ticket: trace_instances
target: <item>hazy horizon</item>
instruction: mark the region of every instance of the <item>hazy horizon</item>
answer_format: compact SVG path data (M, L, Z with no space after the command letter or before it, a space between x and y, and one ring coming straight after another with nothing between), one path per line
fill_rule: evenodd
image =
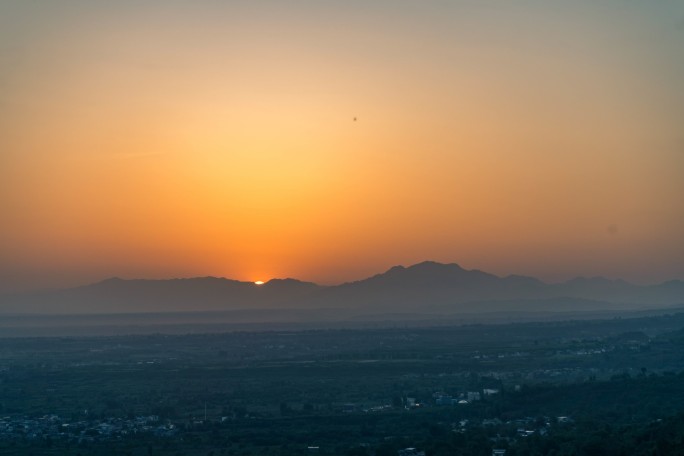
M78 286L111 277L150 278L216 276L251 282L285 276L327 285L362 279L399 264L414 264L427 259L503 275L520 274L554 283L580 276L618 278L643 285L684 277L684 90L684 4L680 2L567 1L349 2L172 2L11 1L0 2L0 292Z
M432 263L442 266L456 265L467 271L480 271L500 278L513 277L527 277L539 280L543 283L551 285L565 283L579 279L603 279L611 281L624 281L631 284L640 286L657 285L672 281L680 281L684 280L680 277L653 282L644 283L628 281L620 277L578 275L555 281L548 281L539 277L513 272L502 274L497 274L490 271L474 268L469 268L455 262L447 263L436 262L431 260L426 260L411 264L397 264L385 269L376 271L366 276L354 278L346 281L330 283L320 283L293 276L272 277L262 278L258 281L242 280L234 277L214 275L178 276L143 277L114 275L97 279L93 281L52 288L35 288L15 291L12 293L22 293L38 291L46 291L64 289L93 285L112 280L135 281L161 281L207 279L215 279L235 281L249 284L262 285L272 281L284 281L291 280L314 284L325 287L333 287L365 280L377 275L381 275L396 267L407 269L427 263Z
M407 267L424 262L430 262L434 260L424 260L416 263L394 264L388 266L361 276L351 276L347 279L341 279L337 281L318 281L292 275L286 275L271 277L258 276L254 279L225 275L219 275L210 273L193 275L163 275L163 274L140 276L120 274L115 274L104 276L95 276L80 282L76 279L61 281L57 284L53 285L38 286L29 282L24 286L13 284L4 289L0 289L0 293L10 293L10 294L73 288L95 284L111 279L132 280L175 280L209 278L233 280L248 283L259 281L266 283L272 280L286 280L291 279L323 286L336 286L363 280L378 274L381 274L396 266ZM467 267L460 263L452 262L436 262L440 264L457 264L467 270L477 270L491 274L498 277L521 276L534 278L548 284L559 284L578 279L593 279L597 278L615 281L621 280L636 285L644 286L660 284L671 281L684 281L684 276L674 274L661 279L657 278L650 280L632 280L619 276L595 274L570 273L559 276L554 275L549 278L542 274L538 275L530 273L524 273L513 270L509 271L497 272L483 268Z

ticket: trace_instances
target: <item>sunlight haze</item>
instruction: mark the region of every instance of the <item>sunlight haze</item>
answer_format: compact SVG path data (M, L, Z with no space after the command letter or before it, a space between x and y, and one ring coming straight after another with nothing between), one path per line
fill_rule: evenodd
M683 2L579 1L336 2L96 1L32 2L3 0L0 11L0 292L80 285L109 277L150 278L220 276L254 282L284 276L328 285L359 279L397 265L429 260L451 262L500 274L528 274L553 282L581 275L617 277L645 284L684 277L684 6Z

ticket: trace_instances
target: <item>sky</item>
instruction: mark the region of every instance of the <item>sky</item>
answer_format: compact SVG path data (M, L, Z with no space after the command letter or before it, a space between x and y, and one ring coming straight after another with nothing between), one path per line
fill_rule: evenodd
M684 277L684 3L679 0L359 1L56 0L48 2L0 0L0 292L81 285L109 277L144 278L219 276L252 281L287 276L329 285L363 278L396 265L435 260L500 274L527 274L552 282L579 276L619 277L642 284Z

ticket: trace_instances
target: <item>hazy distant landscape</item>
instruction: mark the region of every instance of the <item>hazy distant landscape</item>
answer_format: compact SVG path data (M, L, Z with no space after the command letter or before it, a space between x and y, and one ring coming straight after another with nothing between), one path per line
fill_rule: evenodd
M547 284L534 278L518 276L499 277L480 271L462 269L459 265L425 262L405 268L399 266L367 279L337 286L321 286L292 279L272 280L261 285L214 277L170 280L136 280L110 279L80 288L5 296L0 303L0 333L8 337L25 336L119 334L219 332L229 330L254 330L299 329L439 326L460 324L585 319L655 315L684 309L684 282L675 281L649 286L637 286L624 281L599 278L580 278L557 284Z
M297 318L304 320L338 316L342 318L389 314L474 314L488 312L557 312L621 310L642 310L684 305L684 282L676 280L648 286L639 286L620 280L610 280L600 277L575 279L562 283L548 284L531 277L511 275L503 278L478 270L466 270L455 264L424 262L408 267L398 266L366 279L334 286L322 286L293 279L273 279L263 284L211 277L167 280L111 279L72 289L9 295L2 296L0 312L22 314L96 314L168 312L238 311L232 314L240 322L252 311L257 321L268 321L267 311L277 322L287 309L304 311Z
M598 277L551 284L523 276L501 277L451 264L425 262L407 267L398 266L364 280L327 287L286 278L259 284L212 277L168 280L111 279L78 288L5 296L0 317L0 448L3 454L79 454L278 455L315 454L368 456L489 455L496 449L508 455L575 455L671 454L684 429L683 284L679 280L646 287Z

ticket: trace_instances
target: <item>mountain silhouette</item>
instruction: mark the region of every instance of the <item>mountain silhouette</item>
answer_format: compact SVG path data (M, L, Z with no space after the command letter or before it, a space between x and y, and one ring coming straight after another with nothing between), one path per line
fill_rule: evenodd
M352 312L356 315L392 313L453 313L596 310L617 309L649 309L684 304L684 282L676 280L657 285L641 286L622 281L602 278L577 278L563 283L549 284L532 277L513 275L502 277L478 270L467 270L458 265L426 261L409 267L395 266L384 272L365 279L334 286L323 286L290 278L271 280L261 285L218 277L157 280L111 278L97 283L69 289L0 296L0 313L91 314L153 312L175 312L286 309L340 309Z

